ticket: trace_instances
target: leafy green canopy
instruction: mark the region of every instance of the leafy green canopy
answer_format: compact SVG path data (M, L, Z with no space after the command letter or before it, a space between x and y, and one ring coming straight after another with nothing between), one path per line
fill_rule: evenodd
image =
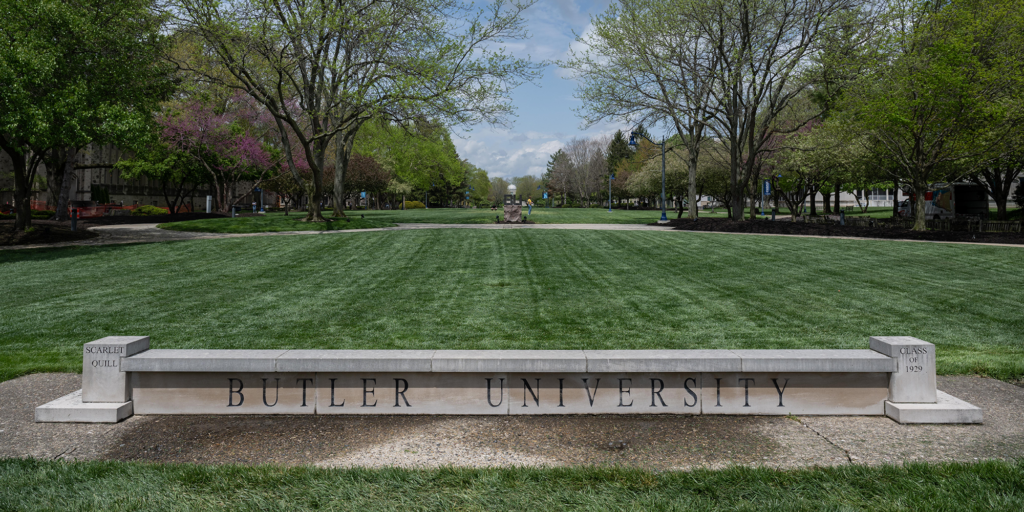
M333 145L335 165L335 213L341 215L344 202L344 177L356 135L363 124L378 116L398 123L432 118L446 125L502 122L513 112L507 91L538 76L538 65L511 55L501 46L506 40L526 37L522 13L532 2L496 1L481 8L455 0L373 0L308 2L255 0L176 0L181 29L205 41L204 53L208 62L199 62L191 69L207 78L246 92L265 107L279 125L283 140L291 132L313 171L310 180L302 180L292 164L291 141L281 140L295 181L304 185L311 196L320 196L328 149ZM323 220L314 202L306 219ZM231 77L221 76L225 68Z
M886 20L870 47L875 62L850 89L839 104L851 129L867 135L894 164L892 171L895 177L911 185L917 197L915 229L925 229L925 193L931 183L959 177L950 173L953 163L985 153L1019 128L1024 120L1024 12L1018 0L998 0L982 3L960 0L936 4L895 0L889 3Z
M162 20L152 12L148 0L85 0L74 2L50 0L1 0L0 8L0 146L15 162L16 183L31 183L35 169L24 164L24 159L30 154L38 156L53 148L68 147L79 148L93 142L129 146L146 132L158 102L174 90L169 68L161 59L165 38L160 32ZM27 189L20 185L16 195L27 206Z

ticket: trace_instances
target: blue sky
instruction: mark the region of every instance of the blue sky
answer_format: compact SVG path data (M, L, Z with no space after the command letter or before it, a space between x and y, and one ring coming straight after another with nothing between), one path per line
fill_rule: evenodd
M605 135L626 127L605 123L584 130L580 128L581 122L572 110L582 104L572 96L576 86L575 81L563 79L565 72L553 64L545 69L543 78L534 85L526 84L513 91L512 100L517 109L517 116L511 129L494 128L483 125L473 127L469 133L454 129L454 142L460 157L487 171L490 177L514 177L530 174L539 176L544 173L549 156L573 137ZM540 0L526 11L531 39L511 42L504 45L519 57L528 55L535 61L564 59L574 39L573 31L583 33L589 27L591 14L598 14L605 10L611 0Z

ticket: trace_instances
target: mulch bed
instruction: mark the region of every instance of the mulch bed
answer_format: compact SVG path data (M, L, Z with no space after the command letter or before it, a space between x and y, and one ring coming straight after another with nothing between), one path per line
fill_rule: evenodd
M737 233L755 233L846 237L961 242L980 243L1024 244L1024 236L1020 233L981 233L961 231L938 231L934 230L921 232L901 229L861 227L820 224L809 224L784 220L772 221L768 220L740 221L712 218L699 218L695 221L684 219L673 219L667 224L679 230L696 231L707 231Z
M32 229L27 232L14 230L15 223L13 220L0 221L0 246L46 244L77 241L96 237L97 235L80 227L77 231L72 231L67 227L61 226L54 222L34 220L31 225Z

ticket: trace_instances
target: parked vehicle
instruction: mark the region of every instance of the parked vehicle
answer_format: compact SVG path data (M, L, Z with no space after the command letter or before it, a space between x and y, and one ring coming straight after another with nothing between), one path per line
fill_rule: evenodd
M951 184L939 183L933 185L931 190L926 193L925 200L925 218L932 220L974 217L987 218L989 213L989 201L985 188L979 185L967 183L957 183ZM911 217L916 200L916 196L912 193L910 198L900 202L897 214L902 217Z

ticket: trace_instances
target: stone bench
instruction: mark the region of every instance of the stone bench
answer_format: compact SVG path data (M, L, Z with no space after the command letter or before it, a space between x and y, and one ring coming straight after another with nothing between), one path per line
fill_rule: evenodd
M37 421L95 421L106 403L109 412L104 421L118 421L131 414L632 414L887 415L903 422L981 422L981 410L936 391L934 345L912 337L872 337L870 350L250 350L149 349L149 337L112 337L87 343L84 348L83 390L77 401L71 395L37 408Z
M121 372L430 372L447 373L488 372L567 373L700 372L818 372L889 373L895 370L895 359L872 350L600 350L596 351L528 350L392 350L199 350L163 349L146 351L123 359Z

